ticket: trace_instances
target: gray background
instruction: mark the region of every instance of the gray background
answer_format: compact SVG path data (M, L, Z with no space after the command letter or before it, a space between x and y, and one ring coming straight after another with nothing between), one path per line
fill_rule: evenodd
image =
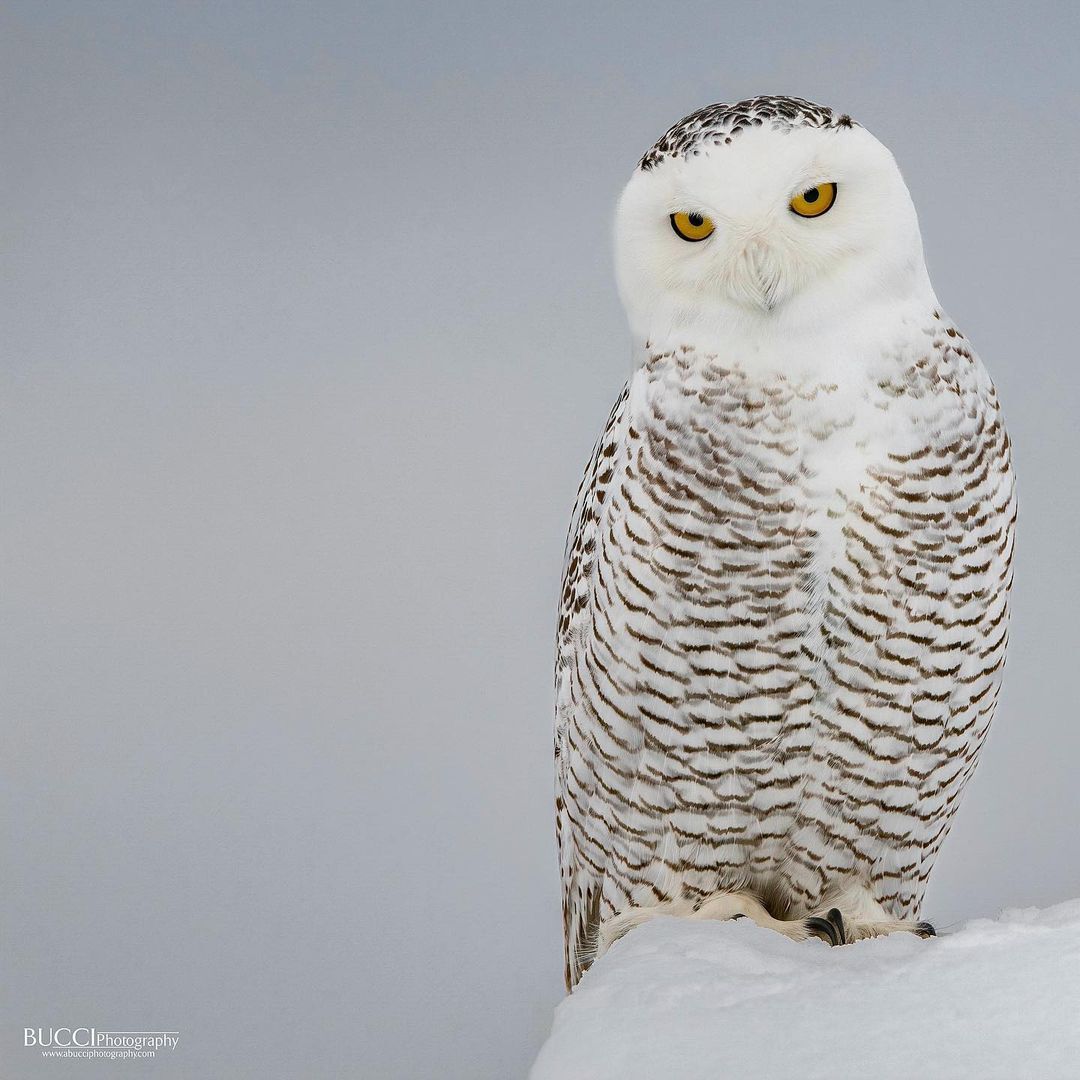
M551 808L550 643L564 529L581 466L627 370L629 345L610 270L610 208L638 156L672 121L701 104L764 92L793 92L848 109L895 150L920 211L932 275L943 302L980 349L999 385L1016 447L1022 510L1013 646L997 725L933 880L926 913L940 923L1079 895L1076 672L1078 378L1075 342L1078 233L1077 12L1073 5L627 4L139 3L5 3L0 25L2 385L4 951L0 1073L6 1076L505 1078L524 1074L561 995L560 921ZM21 1045L23 1025L179 1028L182 1046L149 1064L44 1063Z

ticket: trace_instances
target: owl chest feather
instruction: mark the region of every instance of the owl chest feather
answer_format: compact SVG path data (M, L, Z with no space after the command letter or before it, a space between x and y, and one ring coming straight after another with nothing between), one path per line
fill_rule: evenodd
M793 383L779 377L763 381L719 366L692 366L673 359L648 370L631 416L624 502L612 509L623 525L617 552L630 584L637 583L648 600L647 617L666 632L647 668L686 649L680 669L698 705L708 713L718 704L730 728L745 732L747 746L771 746L779 733L780 715L805 702L827 645L826 620L829 607L850 602L834 575L846 545L845 532L872 463L883 455L891 425L875 417L872 431L860 414L858 393L835 383ZM626 624L633 635L631 606ZM754 718L772 717L772 726Z
M608 861L604 901L616 908L639 890L668 892L677 866L680 888L705 895L726 879L777 883L797 904L811 905L838 872L889 882L894 910L912 910L925 884L920 852L935 852L992 716L1004 653L1014 506L1008 445L991 390L974 360L944 346L933 364L916 351L893 382L887 374L850 380L765 378L685 352L654 355L631 381L617 451L602 443L596 466L606 496L580 551L594 560L569 675L562 680L567 799Z

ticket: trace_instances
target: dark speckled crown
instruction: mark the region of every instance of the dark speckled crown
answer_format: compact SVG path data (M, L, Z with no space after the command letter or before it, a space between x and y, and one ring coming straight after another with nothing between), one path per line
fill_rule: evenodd
M730 144L735 136L748 129L768 124L775 130L788 130L800 127L834 129L856 126L848 114L835 114L832 109L800 98L780 96L759 96L732 104L720 103L707 106L688 115L671 127L641 159L638 167L646 172L668 158L696 155L708 148Z

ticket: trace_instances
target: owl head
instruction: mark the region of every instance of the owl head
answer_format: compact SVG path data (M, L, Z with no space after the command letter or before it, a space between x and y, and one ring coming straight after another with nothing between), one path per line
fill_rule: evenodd
M876 300L929 292L919 228L910 195L891 153L863 127L826 107L797 98L759 97L737 103L708 106L679 121L645 154L620 197L616 218L616 265L619 287L635 335L656 342L692 334L695 341L729 339L734 328L752 326L758 335L770 326L801 333L842 318L844 312L864 312Z

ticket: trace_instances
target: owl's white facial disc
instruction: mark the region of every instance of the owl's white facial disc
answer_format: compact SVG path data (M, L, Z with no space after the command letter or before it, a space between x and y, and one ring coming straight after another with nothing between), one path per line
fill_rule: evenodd
M712 106L681 121L645 156L621 195L616 216L616 266L620 291L635 336L657 342L685 336L699 344L729 339L733 331L804 333L885 300L901 300L919 293L931 298L916 215L904 181L890 152L866 130L820 106L789 98L759 98L729 106ZM820 216L802 217L792 209L792 200L809 189L835 183L835 202ZM681 212L714 227L704 240L689 241L679 236L670 219Z

